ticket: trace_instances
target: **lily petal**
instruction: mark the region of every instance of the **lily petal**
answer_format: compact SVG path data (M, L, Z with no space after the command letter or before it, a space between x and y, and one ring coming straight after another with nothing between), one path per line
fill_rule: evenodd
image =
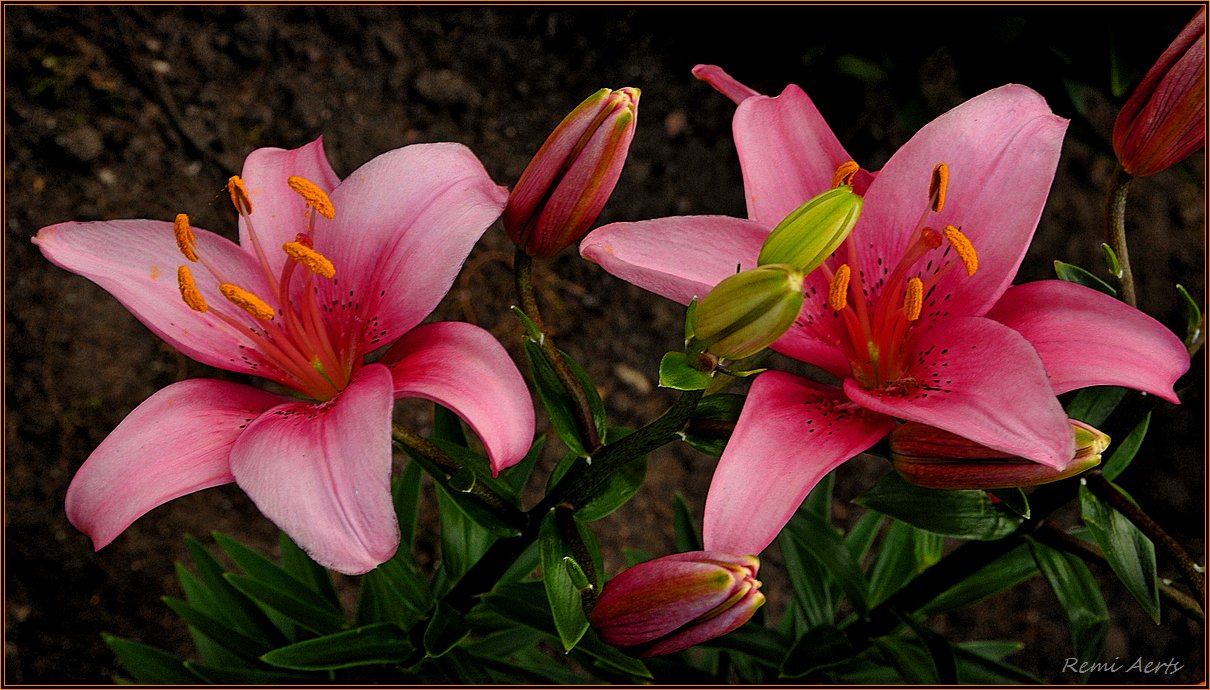
M772 228L748 221L724 216L685 216L605 225L591 232L580 245L581 255L620 279L685 305L695 297L702 298L722 279L739 271L754 267L762 244Z
M279 396L238 384L208 379L191 379L164 387L132 411L89 457L74 476L66 494L67 517L75 527L90 536L97 550L107 545L139 517L161 504L196 491L233 482L228 460L232 447L249 422L284 399Z
M1181 340L1162 324L1140 311L1093 289L1060 280L1047 280L1011 287L987 315L1022 334L1037 350L1056 393L1097 385L1118 385L1144 391L1179 404L1173 388L1174 382L1190 368L1190 358Z
M1024 86L1009 85L986 92L958 106L930 122L893 155L866 193L863 213L849 240L861 246L863 276L881 276L878 258L893 268L911 241L917 240L915 229L929 204L929 188L935 166L943 161L949 167L947 199L941 213L928 215L927 224L938 230L951 223L969 238L978 254L978 272L970 278L960 263L944 274L924 304L923 313L955 316L984 314L1008 288L1026 252L1043 209L1055 173L1067 121L1053 114L1041 96Z
M705 549L740 554L759 554L778 534L814 486L832 469L871 447L894 427L894 419L853 406L839 391L784 372L770 371L760 374L753 383L733 433L716 468L707 497L703 525Z
M752 588L737 602L718 615L706 621L669 635L655 643L640 654L641 658L674 653L703 642L719 637L737 629L749 620L755 611L764 602L764 596L759 589Z
M320 282L320 301L337 305L331 317L348 332L359 333L367 351L377 344L390 342L422 321L448 291L470 251L487 228L499 217L507 198L507 190L494 184L475 155L461 144L439 143L408 146L377 156L350 175L330 196L336 209L336 220L320 219L315 246L337 266L336 280ZM336 240L324 238L329 230Z
M224 300L215 281L197 264L191 264L177 248L171 223L151 220L117 220L81 223L69 222L42 228L33 240L46 258L62 268L88 278L117 298L134 316L166 342L193 359L222 369L268 377L288 385L289 380L268 360L253 362L243 358L240 346L247 341L211 312L220 309L240 320L252 319ZM210 231L194 228L199 252L229 280L262 296L271 294L262 273L250 255L234 243ZM177 266L192 265L198 288L212 309L205 313L195 312L184 303L177 282Z
M304 232L308 225L306 204L303 199L288 186L290 176L302 176L329 193L341 182L328 161L321 137L297 149L262 148L252 151L245 160L241 174L253 207L252 224L274 274L279 274L287 256L281 251L282 244L295 240L297 233ZM254 252L245 217L239 219L240 244L250 253Z
M876 412L940 428L996 450L1033 460L1060 470L1072 461L1074 450L1073 436L1067 417L1048 382L1041 359L1024 337L999 323L981 317L960 317L947 321L924 333L914 345L908 372L914 383L868 391L852 379L845 380L844 391L853 402Z
M391 460L390 424L393 403L391 374L386 367L371 363L362 368L337 398L322 404L290 402L275 407L250 424L231 450L231 471L240 487L250 496L260 510L321 565L349 575L362 574L391 558L398 545L399 532L390 492Z
M837 168L851 159L809 97L798 86L790 85L778 97L752 96L738 104L733 123L733 132L744 180L748 218L772 228L800 205L830 188ZM853 187L861 193L869 181L869 172L862 172Z
M421 326L404 335L379 361L392 371L395 398L416 397L433 401L450 408L471 426L482 441L490 459L494 474L524 459L532 443L535 421L532 402L525 381L502 345L487 331L471 324L456 322L440 322Z
M748 98L761 94L736 80L721 68L715 65L699 64L692 69L692 74L698 79L708 83L720 93L728 97L737 105Z

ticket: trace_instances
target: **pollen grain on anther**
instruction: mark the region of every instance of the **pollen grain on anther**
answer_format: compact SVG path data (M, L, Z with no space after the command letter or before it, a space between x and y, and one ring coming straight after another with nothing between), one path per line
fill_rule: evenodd
M250 215L252 212L252 204L246 187L241 177L237 175L229 178L227 186L234 206L241 215Z
M923 283L919 277L913 277L908 280L904 302L904 314L908 321L916 321L920 316L923 303Z
M948 183L948 167L946 163L940 162L934 168L930 182L930 203L934 212L940 213L944 208Z
M257 319L267 321L273 319L276 312L272 307L263 300L252 293L240 287L230 283L222 283L219 290L227 300L239 307Z
M969 276L974 276L978 269L978 258L976 250L968 238L956 227L948 224L943 231L945 237L953 247L963 264Z
M336 275L336 269L330 260L325 256L302 242L296 241L283 244L282 248L290 258L309 269L314 273L324 278L331 279Z
M181 213L176 215L174 222L174 235L178 248L183 255L192 262L197 262L199 258L196 249L196 237L192 230L188 215Z
M845 185L852 186L855 176L861 167L855 162L850 160L840 165L834 174L832 182L832 188L836 188Z
M335 209L328 195L319 186L307 179L299 176L290 176L287 181L290 188L302 197L307 203L311 207L326 218L331 219L335 217Z
M195 311L203 313L209 310L208 304L198 289L188 266L182 265L178 268L178 285L183 300L189 307Z
M848 264L841 264L837 269L829 287L828 302L829 306L834 310L838 312L844 309L847 305L847 297L850 278L851 270Z

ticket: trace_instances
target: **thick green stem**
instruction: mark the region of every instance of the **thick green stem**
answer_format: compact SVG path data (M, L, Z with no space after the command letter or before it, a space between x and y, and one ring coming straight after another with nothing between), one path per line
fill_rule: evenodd
M587 450L591 453L601 446L601 441L588 397L582 385L549 335L541 316L532 279L533 259L520 248L517 248L514 260L514 272L515 286L521 308L541 333L538 344L572 403L576 411L576 423Z
M412 430L399 424L392 424L392 438L410 453L421 457L430 463L448 479L464 468L439 447ZM520 527L526 525L527 516L509 501L495 492L483 482L475 481L465 493L475 497L506 524Z
M1106 219L1107 241L1117 256L1121 270L1119 281L1123 300L1131 306L1137 306L1137 299L1129 256L1125 227L1125 218L1128 193L1130 184L1133 178L1119 166L1112 175L1106 203Z
M1196 595L1198 603L1204 609L1206 601L1205 586L1205 571L1182 546L1132 500L1102 475L1098 469L1082 475L1089 490L1123 515L1164 552L1180 571Z

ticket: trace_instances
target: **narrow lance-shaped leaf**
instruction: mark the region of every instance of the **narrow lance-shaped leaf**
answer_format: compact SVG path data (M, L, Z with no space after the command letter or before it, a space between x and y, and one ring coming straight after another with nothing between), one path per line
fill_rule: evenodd
M1114 480L1127 468L1136 455L1146 435L1151 417L1149 410L1140 422L1131 430L1105 462L1102 471L1107 480Z
M1097 583L1085 564L1076 556L1057 551L1031 539L1027 542L1039 569L1052 588L1067 618L1072 637L1074 654L1078 659L1096 659L1100 657L1108 629L1108 612Z
M1119 512L1098 498L1082 483L1080 487L1080 502L1082 518L1093 538L1101 548L1110 566L1126 588L1156 624L1160 623L1160 610L1154 545L1138 528Z

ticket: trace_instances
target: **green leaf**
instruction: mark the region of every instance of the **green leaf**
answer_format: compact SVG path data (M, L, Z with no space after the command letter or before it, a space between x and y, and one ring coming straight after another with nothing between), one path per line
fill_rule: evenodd
M1176 289L1183 299L1187 323L1187 329L1184 343L1191 353L1196 352L1202 340L1204 323L1202 311L1196 302L1182 285L1177 284Z
M1116 254L1110 245L1106 243L1101 244L1107 267L1109 271L1115 278L1121 280L1123 272L1120 262Z
M1073 642L1074 656L1081 659L1099 659L1108 629L1109 615L1097 584L1087 567L1078 557L1061 552L1029 539L1027 542L1039 569L1050 585L1066 615Z
M419 518L423 473L421 466L415 462L405 462L402 472L392 485L392 498L399 525L401 535L400 550L411 551L415 545L416 530Z
M1129 465L1136 455L1143 441L1148 429L1152 412L1148 411L1140 422L1131 430L1105 462L1102 469L1105 478L1112 481L1118 477Z
M543 519L540 527L539 538L544 576L543 581L546 596L551 608L554 624L564 650L570 652L588 629L588 620L584 611L583 598L584 587L577 585L567 561L575 561L573 549L567 542L559 528L556 511L550 511ZM576 563L576 568L583 570L582 566Z
M361 577L356 623L363 625L374 623L394 623L408 630L419 621L431 606L432 598L428 581L408 551L401 545L395 555L389 560Z
M286 571L330 603L335 608L339 611L341 604L328 571L314 561L283 532L278 535L283 567Z
M995 540L1011 534L1021 523L1022 519L994 503L986 492L974 490L936 490L919 487L905 481L896 473L890 473L854 501L860 505L885 514L927 531L956 538L983 540Z
M923 644L934 666L934 672L938 682L944 684L955 684L957 680L957 670L955 656L953 648L940 634L909 616L904 615L899 617L912 631Z
M495 538L492 532L470 516L465 509L466 504L453 498L451 493L439 485L436 489L441 526L442 561L441 567L450 582L456 581L485 553Z
M1000 658L1023 648L1019 643L981 642L958 643L953 650L957 666L958 683L986 685L1035 685L1043 683L1040 679L1019 668L1002 662Z
M875 648L882 654L908 683L935 686L941 683L935 665L927 650L920 644L902 637L885 637L874 640Z
M1117 290L1096 276L1081 267L1055 260L1054 264L1055 272L1060 279L1069 282L1074 283L1097 290L1112 297L1117 297Z
M645 454L632 459L608 477L589 499L582 504L576 512L577 518L585 522L592 522L608 516L630 500L642 486L646 478L648 466L648 456ZM611 443L630 434L633 430L614 427L609 430L607 441Z
M439 658L451 651L458 643L469 635L470 628L463 615L441 599L437 604L433 616L424 632L423 643L427 656L431 658Z
M325 598L259 552L223 534L215 532L213 536L219 545L248 576L262 584L267 588L285 594L291 599L325 617L343 622L343 613L337 604ZM268 603L234 582L235 586L249 596L263 603ZM288 612L272 607L289 617Z
M1012 512L1014 514L1024 519L1029 519L1030 515L1030 508L1027 497L1020 488L1013 487L1009 488L1001 488L988 490L996 499L1000 501L1000 505Z
M327 671L351 667L400 663L408 658L413 650L407 632L392 624L383 623L362 627L308 640L267 652L261 657L264 662L282 668L305 671Z
M461 420L456 413L440 404L434 403L434 427L432 439L441 441L464 448L469 448L467 436Z
M835 472L828 472L811 491L804 501L803 507L822 519L825 524L830 524L832 511L833 491L835 480Z
M799 552L808 554L818 562L845 594L855 609L863 616L868 610L869 591L865 575L840 533L810 509L799 509L788 524L785 530L793 540L798 541Z
M869 575L869 602L872 607L885 600L916 576L915 541L919 530L904 522L893 520L888 528L875 556Z
M102 639L137 683L161 685L172 684L181 684L196 685L200 679L186 668L180 659L161 649L102 632Z
M345 622L342 614L334 613L329 607L313 605L314 596L309 597L301 590L302 586L282 589L276 584L268 584L251 576L228 573L224 576L235 587L249 597L276 611L305 628L319 634L326 634L338 631L344 626Z
M730 432L742 409L746 396L737 394L715 394L704 396L699 402L691 417L690 428L710 429L711 433L707 435L685 432L684 441L697 450L715 457L720 456L730 436Z
M421 453L408 452L409 456L429 474L440 489L438 495L457 505L459 513L484 531L496 536L514 536L520 533L519 526L506 523L499 514L476 496L469 493L475 483L480 482L487 486L498 495L507 499L511 497L511 489L504 488L503 483L491 478L486 459L475 452L438 440L430 441L459 464L462 469L450 476Z
M525 457L517 464L501 472L501 479L512 488L514 497L518 496L529 480L540 459L545 443L545 435L536 437Z
M184 665L187 669L201 678L203 682L214 685L279 685L295 686L312 683L314 679L306 675L288 672L236 667L224 667L199 664L186 660Z
M1068 405L1066 411L1068 416L1096 427L1102 425L1128 392L1125 388L1110 386L1092 386L1079 391Z
M923 613L932 614L955 610L984 599L1004 590L1009 589L1037 575L1038 571L1033 557L1026 546L1022 545L1013 549L979 569L933 599L919 610Z
M944 546L944 537L935 533L919 531L916 535L914 546L915 568L918 573L930 568L940 560Z
M780 666L785 656L788 641L775 631L750 622L727 634L704 642L697 646L706 649L726 650L744 655L757 660L763 664L776 668Z
M540 631L554 638L558 638L549 604L544 592L544 585L539 582L498 584L483 600L488 607L508 619ZM580 640L572 652L573 656L585 656L633 680L651 679L651 673L642 662L601 641L591 628Z
M181 580L187 594L189 603L199 610L227 623L237 630L255 639L267 640L272 645L286 642L282 632L254 602L236 589L224 577L225 569L202 543L191 536L186 536L186 545L197 568L201 587L191 586L182 576ZM183 568L178 568L179 575Z
M659 386L666 388L683 391L705 390L709 387L713 379L711 373L695 368L692 364L693 358L685 352L668 352L662 358L659 368Z
M162 599L178 616L208 639L242 660L249 662L272 647L263 641L246 636L217 619L190 606L187 602L171 597L162 597Z
M1160 609L1154 544L1132 523L1118 511L1098 498L1082 483L1079 491L1082 518L1093 538L1101 548L1109 565L1130 594L1135 598L1155 623L1160 623Z
M704 549L701 533L691 512L681 493L679 491L674 494L674 518L675 544L678 552L700 551Z
M815 558L809 545L791 535L789 530L783 529L777 538L790 581L795 605L801 613L810 628L833 624L835 620L838 592L838 587L820 562Z
M572 451L581 456L588 456L585 440L581 438L577 421L578 417L574 403L559 379L541 346L535 340L526 339L522 345L529 362L535 385L548 416L564 444ZM559 352L584 390L599 436L604 438L606 427L605 411L597 389L580 366L565 353Z
M812 628L797 641L785 656L780 671L784 678L796 678L825 670L845 662L856 653L844 632L831 625L821 625Z
M864 560L879 532L886 517L875 511L866 511L846 536L846 542L853 554L854 559L860 562Z

